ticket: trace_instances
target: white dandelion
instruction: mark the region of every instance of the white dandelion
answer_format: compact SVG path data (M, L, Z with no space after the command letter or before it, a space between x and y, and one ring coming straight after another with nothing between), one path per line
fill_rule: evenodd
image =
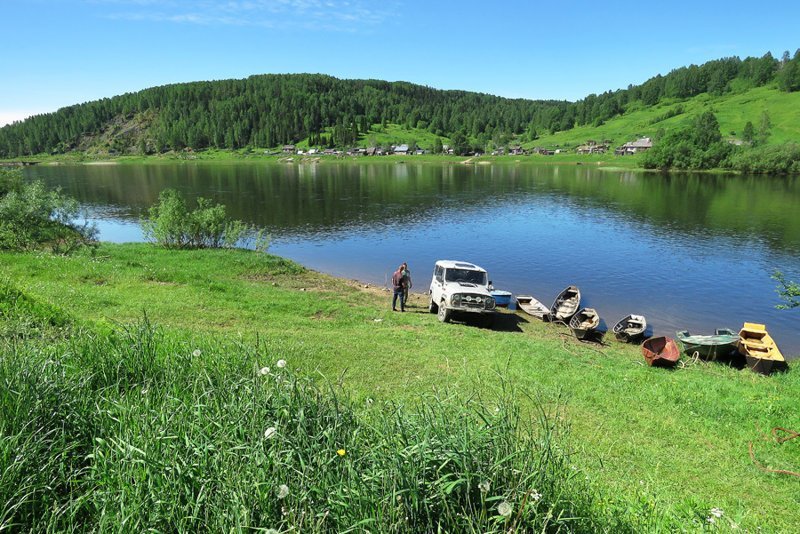
M263 375L268 375L270 371L270 368L268 367L262 367L259 371L260 374Z
M511 504L506 501L503 501L498 505L497 510L500 515L504 517L508 517L512 514L513 508Z
M488 493L490 490L490 483L488 480L482 482L478 484L478 487L481 493Z
M277 498L279 499L283 499L288 496L289 492L289 489L287 485L283 484L279 486L277 493Z
M265 430L264 435L265 438L268 439L274 438L277 432L277 431L275 427L270 427Z
M542 495L538 491L534 489L531 493L530 495L530 499L535 502L539 501L541 499Z
M200 349L195 349L192 353L192 354L194 357L198 357L201 356L202 352Z
M276 362L276 366L279 368L285 368L287 363L286 362L285 360L281 359Z
M724 512L721 509L717 508L713 508L710 510L710 514L716 518L721 518Z

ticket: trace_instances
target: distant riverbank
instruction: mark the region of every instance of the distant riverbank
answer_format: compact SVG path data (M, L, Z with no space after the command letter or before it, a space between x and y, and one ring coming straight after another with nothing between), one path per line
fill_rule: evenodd
M295 154L266 154L262 151L207 150L194 152L167 153L159 155L143 156L116 156L76 153L53 155L41 155L3 160L7 164L19 163L41 165L78 164L148 164L168 162L194 161L227 163L244 161L252 162L256 161L305 164L324 163L371 163L382 162L440 164L444 163L474 165L488 164L511 165L529 164L542 165L588 165L632 169L638 169L638 156L616 156L609 154L580 155L572 153L545 155L461 156L432 154L414 155L358 156L301 155Z

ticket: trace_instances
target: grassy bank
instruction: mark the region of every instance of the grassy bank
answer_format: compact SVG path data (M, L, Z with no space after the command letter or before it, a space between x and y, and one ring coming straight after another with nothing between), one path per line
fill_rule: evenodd
M749 460L748 445L752 441L758 460L771 468L799 470L800 442L775 443L764 438L772 427L800 428L796 372L766 378L714 364L688 363L673 372L645 367L637 348L612 342L602 347L579 344L563 329L504 312L493 331L465 324L441 324L427 312L423 298L418 296L406 314L390 312L387 293L309 271L279 258L243 251L165 251L141 245L102 245L96 256L59 257L33 254L0 254L0 275L38 304L59 318L66 313L74 325L89 324L95 332L107 332L141 319L144 311L151 322L163 326L166 339L144 371L160 378L162 401L150 408L151 418L173 433L205 436L198 444L199 459L203 447L220 447L211 428L170 428L167 399L174 397L182 409L208 407L217 427L225 421L248 421L241 431L264 427L270 415L227 411L231 397L212 387L244 373L251 377L259 367L284 358L292 371L341 384L356 405L366 405L368 400L414 405L419 397L445 390L464 396L480 394L484 401L496 402L498 377L532 396L519 398L521 414L526 421L541 408L571 429L566 454L588 488L575 494L588 496L569 510L604 522L587 528L615 528L609 517L619 517L621 529L699 529L731 524L770 531L793 531L799 496L796 478L762 472ZM210 356L201 375L193 373L173 383L163 378L179 374L183 360L167 361L170 356L186 358L196 348ZM21 336L12 328L5 337L3 352L33 359L37 354L19 350ZM58 354L43 347L38 356L48 362L69 351L57 330L52 343ZM108 425L123 434L133 436L141 419L120 419ZM118 398L121 413L142 401L141 390ZM120 441L119 455L135 463L137 443ZM8 383L16 385L22 379L14 365L6 369ZM722 509L723 517L713 524L706 522L712 508ZM109 371L126 360L119 354L105 363ZM242 385L241 396L250 399L252 391ZM209 466L192 466L197 477ZM36 369L34 358L26 368Z
M72 165L76 164L97 165L159 164L180 162L227 163L245 162L254 163L313 164L371 164L375 163L420 164L451 164L484 165L488 164L509 165L531 164L540 165L591 165L633 169L638 167L639 158L635 156L618 157L612 154L594 155L581 155L573 153L566 153L549 156L537 155L515 156L496 156L486 155L478 157L427 154L406 156L394 155L370 157L358 156L303 156L267 155L260 151L205 150L192 153L166 153L161 155L143 156L92 156L76 153L56 155L39 155L22 159L26 161L34 161L41 165Z

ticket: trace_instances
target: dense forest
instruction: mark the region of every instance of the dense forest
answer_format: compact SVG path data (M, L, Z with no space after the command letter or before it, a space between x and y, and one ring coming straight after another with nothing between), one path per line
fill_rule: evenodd
M800 91L800 49L791 57L787 51L779 60L768 53L759 58L730 57L676 69L665 75L656 76L639 85L589 96L577 102L512 99L464 91L446 91L404 82L369 80L342 80L330 76L310 74L252 76L246 79L166 85L64 108L52 113L40 115L0 128L0 157L14 157L44 153L60 153L81 149L87 140L115 127L117 134L106 142L110 153L157 153L171 150L217 148L272 147L309 138L317 144L349 146L374 125L391 123L427 130L440 137L467 137L479 144L500 137L514 137L523 142L535 139L538 133L562 131L583 125L599 125L636 105L650 106L666 98L689 98L702 93L721 94L774 83L783 91Z

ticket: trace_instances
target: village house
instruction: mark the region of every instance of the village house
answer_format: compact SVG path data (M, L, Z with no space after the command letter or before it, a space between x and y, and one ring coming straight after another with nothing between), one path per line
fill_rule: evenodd
M581 154L589 154L604 153L608 150L609 146L605 141L601 144L599 144L593 140L587 140L586 144L576 147L576 153Z
M282 152L285 153L295 153L296 149L295 145L284 145L282 148Z
M394 147L393 148L393 153L399 155L408 155L410 154L410 150L408 145L406 144L401 144L401 145Z
M653 147L652 139L648 137L644 137L625 144L615 150L615 155L631 155L648 150Z
M509 147L509 154L512 155L522 155L526 154L526 151L520 146Z

